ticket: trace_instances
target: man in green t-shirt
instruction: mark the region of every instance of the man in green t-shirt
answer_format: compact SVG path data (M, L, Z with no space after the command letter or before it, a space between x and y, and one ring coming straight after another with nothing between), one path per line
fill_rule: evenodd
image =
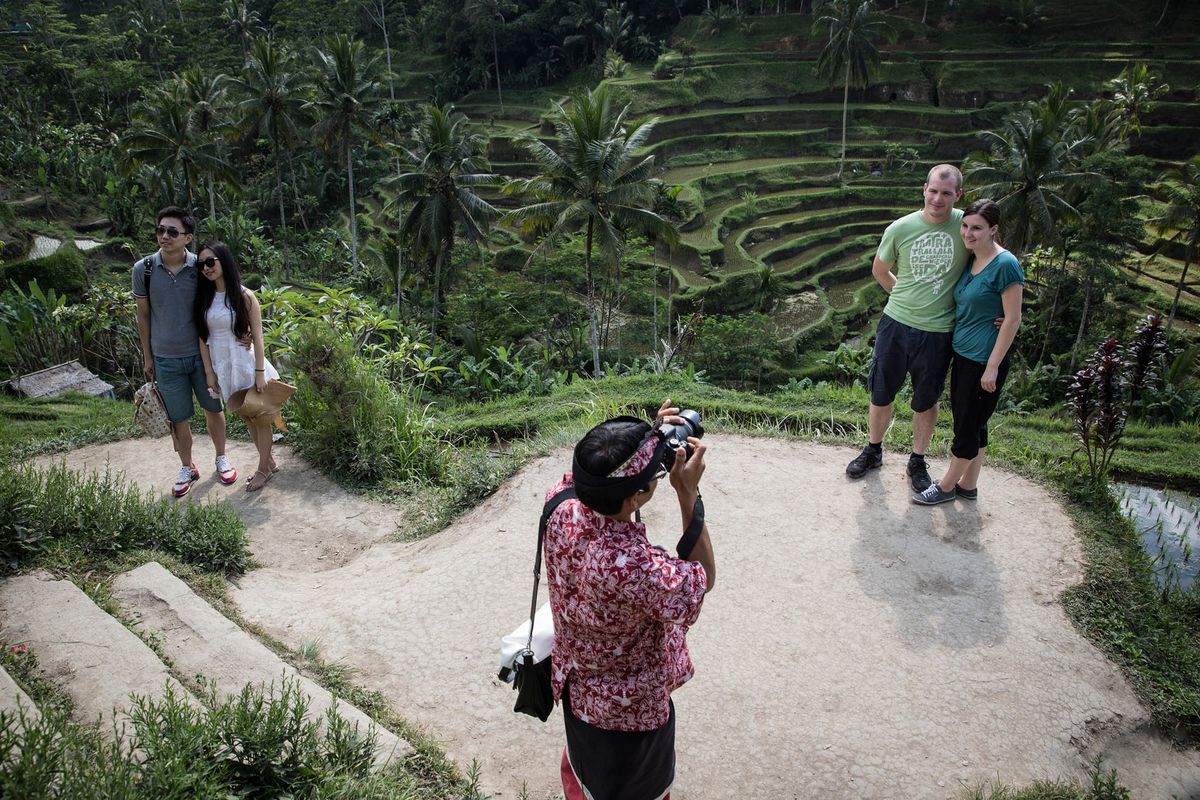
M951 341L955 317L954 289L968 256L959 231L963 213L953 207L962 196L962 174L955 166L944 164L931 168L924 186L924 208L894 221L885 231L873 262L873 276L890 296L877 330L868 383L871 396L868 445L846 468L847 475L855 479L882 465L882 439L892 419L894 399L908 374L912 377L913 448L906 468L914 491L921 492L931 484L924 456L937 420L938 406L952 354Z

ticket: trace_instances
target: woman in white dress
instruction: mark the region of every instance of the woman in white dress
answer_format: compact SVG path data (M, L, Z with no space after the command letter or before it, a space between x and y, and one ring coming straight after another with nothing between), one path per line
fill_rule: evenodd
M198 252L197 265L205 278L197 286L194 315L209 393L221 397L231 411L239 411L248 391L262 392L270 380L279 378L278 373L265 357L260 305L254 293L242 285L238 264L228 246L220 241L209 241ZM273 437L271 420L261 416L245 422L259 455L258 469L247 481L247 491L259 491L277 470L272 454ZM247 349L242 343L249 336L253 348Z

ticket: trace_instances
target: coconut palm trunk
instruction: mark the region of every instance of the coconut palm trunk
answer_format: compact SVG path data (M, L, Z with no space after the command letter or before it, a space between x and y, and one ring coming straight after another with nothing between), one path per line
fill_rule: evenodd
M587 288L587 301L589 310L590 326L590 342L593 360L593 375L597 378L601 377L599 335L599 325L597 315L597 303L592 262L592 250L594 230L594 220L589 217L587 229L585 249L585 261Z
M1061 289L1061 282L1055 288L1052 302L1047 317L1045 325L1045 331L1042 344L1034 367L1041 365L1048 347L1054 320L1056 316Z
M1169 339L1174 317L1177 311L1183 289L1185 284L1188 271L1194 255L1194 248L1189 244L1185 250L1185 260L1183 269L1176 287L1176 291L1171 305L1165 330L1165 334L1169 342Z
M282 184L282 172L283 166L281 162L280 151L278 141L274 140L273 145L276 168L276 189L278 196L280 220L280 236L278 237L281 242L284 268L284 279L290 278L290 264L288 252L284 194Z
M357 237L355 191L354 177L352 161L352 148L347 145L347 167L350 213L350 222L352 270L352 275L357 275L359 264L357 249Z
M404 246L402 233L404 228L404 212L402 203L397 203L397 235L396 239L397 251L396 278L395 292L396 300L396 312L398 318L401 310L401 286L403 278L403 254Z
M447 250L449 246L447 242L442 242L433 259L433 282L431 308L431 347L435 346L437 339L437 326L439 318L441 275Z
M1090 307L1091 295L1091 281L1090 278L1085 282L1084 291L1084 303L1076 339L1072 348L1072 355L1070 365L1068 371L1068 375L1074 375L1075 373L1079 349L1086 329Z
M846 154L847 129L848 115L848 95L850 83L850 62L848 58L845 72L844 87L843 110L841 150L841 154L839 163L838 180L840 184L842 179Z
M492 33L494 61L494 66L498 97L501 114L504 114L504 107L501 86L500 72L498 62L498 52L495 25L493 25L491 33Z
M1170 0L1165 0L1162 11L1159 18L1155 24L1155 28L1161 26L1167 14L1168 10L1170 6Z

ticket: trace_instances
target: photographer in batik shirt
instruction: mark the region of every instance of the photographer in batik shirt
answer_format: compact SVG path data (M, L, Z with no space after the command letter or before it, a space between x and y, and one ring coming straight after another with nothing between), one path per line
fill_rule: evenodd
M575 447L573 471L548 492L547 499L572 486L579 497L561 502L548 521L545 543L545 562L555 629L552 684L564 712L567 743L560 768L567 800L657 800L668 796L675 774L675 711L669 695L695 674L686 643L686 629L697 621L705 595L715 585L715 563L698 486L705 467L705 447L696 436L664 458L668 445L658 430L659 423L683 424L678 410L665 401L654 426L631 417L612 419L592 428ZM637 511L654 498L661 478L668 476L678 500L681 516L679 558L650 543ZM669 472L662 464L674 460Z

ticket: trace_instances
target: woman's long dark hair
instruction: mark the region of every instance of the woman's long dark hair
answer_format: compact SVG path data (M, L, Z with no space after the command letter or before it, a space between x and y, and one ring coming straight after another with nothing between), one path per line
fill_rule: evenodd
M236 338L242 339L250 333L249 314L243 291L239 267L229 247L221 241L212 240L205 243L197 250L198 254L208 249L220 260L225 287L225 305L233 311L234 317L233 331ZM193 317L198 336L206 342L209 337L206 314L215 296L215 283L204 277L201 270L198 281L193 310Z

